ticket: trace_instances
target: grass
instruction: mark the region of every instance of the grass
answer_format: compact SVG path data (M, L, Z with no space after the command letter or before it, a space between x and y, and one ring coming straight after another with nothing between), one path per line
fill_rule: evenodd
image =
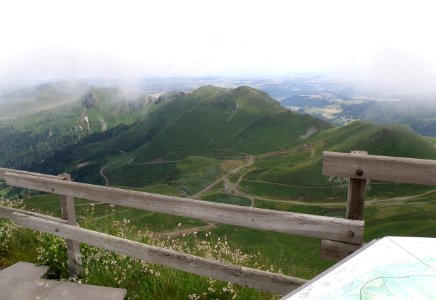
M366 150L371 154L428 158L436 158L436 153L431 140L421 138L403 126L379 126L364 122L358 122L339 128L332 128L321 121L284 111L259 92L248 88L243 88L230 91L211 87L198 90L187 96L180 96L150 113L147 118L128 127L109 131L107 138L95 139L76 147L57 158L72 169L80 162L89 161L89 165L74 172L90 182L103 183L98 171L102 166L107 165L105 172L113 186L132 187L137 190L185 197L196 193L243 163L240 159L249 153L256 155L254 164L228 176L229 181L236 184L243 175L239 190L255 197L255 207L336 217L345 215L346 184L333 182L321 174L323 151L337 151ZM311 278L331 265L319 257L319 240L219 224L211 233L216 240L212 242L209 233L201 232L176 239L174 244L168 245L165 240L153 239L146 232L158 232L199 226L207 224L200 221L108 205L94 204L86 200L76 199L76 207L80 222L85 226L114 234L124 233L131 238L195 252L204 242L210 248L224 239L233 250L238 249L253 259L246 263L300 277ZM204 298L230 298L234 295L221 293L232 289L224 283L212 282L204 278L160 267L147 265L108 253L85 247L84 252L90 258L87 264L89 272L83 279L90 283L106 281L114 286L124 286L131 290L130 296L182 299L196 294ZM368 204L365 209L366 241L388 235L436 236L434 229L435 224L436 196L430 187L371 182L366 197ZM33 249L40 247L33 232L16 230L2 250L3 261L10 263L17 259L36 261ZM220 181L201 198L206 201L248 206L252 203L248 198L225 193ZM27 208L59 215L59 198L51 195L40 195L23 201ZM237 288L239 299L270 299L273 295ZM154 158L175 158L178 162L151 165L140 164ZM116 260L121 267L113 270L110 265L101 265L95 257L100 256L106 261ZM304 139L300 138L312 127L317 129L316 133ZM53 265L55 258L49 256L43 262ZM49 238L46 242L61 247L61 243ZM304 201L308 205L292 203L292 200ZM136 158L129 165L128 158ZM405 199L391 199L416 195ZM283 200L274 202L267 199ZM7 249L17 249L15 253Z
M128 158L121 159L117 158L112 162L108 164L105 173L108 178L111 185L128 187L146 191L151 189L154 192L182 196L191 195L196 193L210 184L222 175L224 170L221 167L221 161L213 158L201 156L189 156L179 161L150 164L129 162Z
M126 219L130 220L131 224L135 226L156 232L175 230L179 228L178 224L183 224L189 227L196 226L201 226L206 224L205 222L186 218L141 210L119 206L113 206L106 204L102 204L94 203L90 201L76 198L75 203L76 212L78 219L84 218L89 213L89 209L93 207L93 217L99 225L104 226L110 219L115 218L118 222ZM29 210L38 211L60 217L60 204L59 197L55 195L47 194L29 198L23 201L23 205Z
M225 236L230 245L241 249L246 253L256 256L259 264L270 266L273 270L283 272L283 273L302 278L310 279L333 264L325 260L320 257L320 243L319 239L297 236L251 229L226 225L222 225L212 231L212 234L219 236Z
M175 173L176 163L168 163L152 165L140 165L128 164L124 161L110 166L105 170L105 174L107 174L109 181L111 185L115 185L133 187L143 187L152 184L157 183L161 183L165 181L165 179L169 179L174 175L171 175Z
M81 244L82 264L83 271L80 278L80 282L90 284L124 288L128 290L127 299L276 299L277 295L218 281L146 262ZM256 256L245 253L239 249L233 248L226 241L211 235L200 239L195 235L178 240L174 239L160 238L148 231L134 226L128 219L117 220L115 211L105 223L96 222L94 217L95 207L88 210L81 220L81 227L92 229L98 229L99 231L149 244L195 255L217 259L230 263L267 269L269 267L258 264ZM0 219L0 243L1 263L6 266L22 260L43 264L50 266L48 278L55 278L68 279L68 269L66 260L66 245L64 240L50 235L22 229L7 220Z
M250 180L242 180L240 187L241 190L256 196L269 198L272 199L295 200L320 201L332 200L337 201L341 199L346 199L347 190L343 188L325 187L315 188L308 186L309 187L287 186L273 183L249 181Z
M230 286L224 283L185 273L137 261L89 247L84 246L83 251L88 272L83 279L87 283L129 288L131 299L146 299L170 297L174 299L186 298L194 294L199 295L205 299L210 296L228 300L234 296L224 291L235 289L238 299L267 299L275 296L248 289ZM333 264L320 258L320 239L302 237L225 225L220 225L209 233L203 232L178 238L170 245L158 238L154 242L171 247L179 246L189 253L204 243L211 247L220 240L225 240L231 249L236 249L251 259L249 265L304 278L311 278ZM429 193L409 199L376 198L368 192L367 197L368 204L365 209L364 216L366 222L365 241L389 235L404 235L436 237L435 227L436 193ZM104 205L92 205L87 200L77 199L76 206L81 226L116 235L123 233L133 239L145 241L144 232L156 232L179 229L179 222L182 228L203 225L197 221L158 214L148 215L147 212ZM1 255L3 264L8 265L18 260L42 262L51 266L55 277L65 271L65 266L61 267L54 263L61 258L60 250L49 250L41 260L41 241L39 235L27 230L13 229L13 234L8 233L2 234ZM345 216L345 203L328 205L313 203L309 205L268 201L256 198L255 207L336 217ZM57 196L49 195L38 195L24 201L25 208L50 212L59 211L59 200ZM204 196L204 200L232 204L249 205L249 199L216 191ZM412 185L392 185L388 190L413 193L421 191L421 187ZM50 237L44 237L44 244L63 248L62 243ZM373 182L372 192L381 191L386 184ZM2 220L2 232L10 232L10 223ZM117 261L117 267L112 269L107 261ZM4 236L11 237L5 242ZM169 186L161 185L165 190ZM150 240L150 236L145 234L146 238ZM211 234L215 239L212 243ZM55 258L53 253L58 253Z
M265 201L256 199L255 204L256 202L256 207L260 208L285 211L297 213L302 213L306 214L319 215L333 217L339 217L341 218L345 216L346 208L346 203L326 206L308 205L304 205L282 202Z

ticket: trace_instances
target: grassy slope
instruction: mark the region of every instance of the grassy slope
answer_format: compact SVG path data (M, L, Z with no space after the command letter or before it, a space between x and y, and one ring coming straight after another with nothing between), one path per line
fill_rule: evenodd
M72 172L80 180L95 182L96 178L89 175L80 176L85 173L74 168L80 163L89 162L95 165L94 171L106 164L114 164L109 168L118 179L122 175L136 177L140 168L139 166L113 163L126 157L133 158L135 164L158 158L165 159L179 159L193 155L215 157L241 157L249 153L253 154L270 151L299 143L301 137L311 128L318 130L317 135L324 129L330 127L326 123L308 116L304 116L285 111L278 103L262 92L246 87L229 90L212 87L204 87L186 95L179 95L151 113L141 121L106 137L83 143L51 159L58 166L56 172L63 171ZM146 172L153 167L143 167ZM125 180L117 184L126 185ZM156 168L165 169L164 165ZM150 180L142 182L150 183Z
M201 98L192 109L185 111L171 124L165 128L149 143L137 149L136 153L138 162L164 156L165 157L180 157L231 148L229 146L234 144L239 133L256 121L263 117L275 114L283 111L279 104L268 96L259 91L246 87L241 87L218 96L211 99L205 99ZM194 93L181 101L188 101L198 96ZM222 156L233 156L232 152L223 150Z
M41 102L41 108L34 113L10 120L0 121L0 151L2 155L0 159L0 165L18 168L29 168L49 155L62 150L71 145L92 134L100 133L120 125L129 125L146 115L155 105L149 105L149 99L143 95L137 94L127 95L117 88L88 88L87 92L81 89L65 92L60 95L52 91L51 97L55 99L59 97L65 100L52 107L40 99L42 93L46 98L48 93L45 88L35 98ZM90 94L94 100L96 105L83 105L84 101ZM23 107L31 106L32 100L27 100L29 103Z
M346 189L331 183L321 175L321 160L323 151L335 151L366 150L371 154L428 158L436 158L436 153L432 144L405 127L399 126L377 126L371 123L357 122L341 128L331 128L322 122L308 117L280 111L271 117L267 115L251 118L258 113L248 106L241 120L235 119L239 111L230 120L247 126L235 126L240 130L221 143L216 142L212 146L227 145L235 150L256 154L255 162L248 170L239 188L256 196L255 203L256 207L332 216L344 216ZM190 129L203 133L215 129L202 124L209 121L213 124L220 124L233 114L224 108L235 105L227 91L208 87L196 92L208 94L213 91L219 96L207 98L184 96L163 106L145 120L115 134L111 138L82 146L80 154L91 153L90 159L104 157L105 161L115 163L107 168L109 178L116 185L140 186L145 183L150 185L139 189L146 191L179 195L182 190L191 195L223 174L218 158L188 156L173 164L170 169L175 172L168 178L168 169L161 173L152 171L164 166L127 165L119 159L127 160L131 154L139 154L148 147L130 149L128 142L138 143L151 140L164 142L163 136L172 139ZM372 184L366 200L375 200L365 208L366 241L386 235L419 235L435 236L433 229L436 221L433 212L436 206L433 193L405 201L391 200L384 202L378 200L395 196L418 194L430 188L411 185ZM319 258L319 240L228 226L220 226L212 231L215 236L226 237L230 244L256 256L260 263L273 266L287 274L310 278L332 264ZM119 218L129 218L138 226L147 225L150 230L159 231L176 228L179 222L189 227L197 224L192 221L157 214L147 215L116 208ZM247 205L251 204L247 198L221 192L218 187L201 198L209 201ZM327 205L302 205L289 202L275 202L266 200L261 197L288 200L334 201L343 203ZM47 202L42 198L33 198L26 205L53 210L59 207L55 198ZM108 157L102 156L112 144L134 152ZM189 124L187 116L192 117L211 112L220 115L213 118L201 118L202 122ZM304 140L300 138L310 127L316 127L319 131ZM165 124L151 137L150 131L159 121ZM169 140L162 153L172 154ZM108 214L111 210L106 206L101 206L99 213ZM214 101L222 98L223 107L214 107ZM212 134L220 137L226 129L221 128ZM205 144L200 140L193 143L198 147ZM178 147L183 146L183 141L175 139ZM202 233L197 236L201 240L207 237ZM152 150L142 158L150 158ZM240 99L241 103L248 105L248 101ZM178 129L179 124L183 124L183 130ZM204 99L198 105L199 98ZM156 122L150 125L150 119ZM161 139L153 140L160 135ZM101 218L102 226L105 218Z
M380 126L365 122L356 122L342 128L334 128L324 122L306 115L299 115L282 109L273 100L263 93L247 87L230 90L206 86L186 95L175 94L171 100L162 104L145 118L129 127L113 130L111 134L78 146L51 160L60 165L57 172L71 172L77 180L103 184L102 178L97 173L106 164L106 173L112 184L137 188L161 183L180 194L191 195L218 177L221 172L212 172L213 175L195 185L195 180L189 180L187 185L179 178L188 177L187 173L180 173L177 162L154 165L143 165L142 162L158 158L165 160L179 160L190 156L227 157L240 157L249 154L257 155L254 165L241 182L241 190L262 197L276 197L282 199L301 199L322 201L323 198L344 199L347 191L330 182L328 178L321 176L322 151L348 152L352 150L365 150L372 154L426 158L436 158L436 152L432 144L404 126ZM76 169L77 164L86 162L91 163L84 168ZM409 187L402 190L412 192L421 190L420 188ZM388 189L379 195L388 195L391 188ZM304 136L309 132L313 133L308 136ZM133 159L131 164L126 163Z
M346 195L346 190L340 187L336 187L325 177L321 175L322 161L322 151L350 152L352 150L366 150L369 154L436 159L436 151L431 143L404 126L378 126L371 123L356 122L347 126L328 130L305 141L312 148L304 147L296 147L293 154L285 153L279 156L259 158L254 166L258 167L248 174L242 184L243 189L260 196L267 196L291 199L297 198L310 200L337 197L344 199ZM411 185L405 185L399 192L413 193L420 190L425 191L429 187L418 187ZM379 190L379 196L388 195L394 186L389 186L384 190ZM268 182L299 186L303 187L291 187L268 184ZM314 187L312 190L304 187Z

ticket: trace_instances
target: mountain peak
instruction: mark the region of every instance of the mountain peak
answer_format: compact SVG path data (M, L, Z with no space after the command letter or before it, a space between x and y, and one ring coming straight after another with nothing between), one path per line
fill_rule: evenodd
M211 85L207 85L196 89L190 93L190 95L196 98L208 99L225 94L229 91L228 89Z

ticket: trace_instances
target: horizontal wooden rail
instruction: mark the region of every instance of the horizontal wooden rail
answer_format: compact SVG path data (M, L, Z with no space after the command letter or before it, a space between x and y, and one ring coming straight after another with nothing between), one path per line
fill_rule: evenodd
M436 185L436 160L430 160L382 156L329 152L324 152L323 167L322 174L328 176L336 176L352 178L366 179L416 184L431 185Z
M52 217L54 216L45 215L33 212L3 206L0 206L0 218L2 218L13 219L14 213L18 213L25 214L43 219L49 220L55 222L66 224L68 223L68 221L60 218Z
M26 175L37 176L45 178L58 179L59 181L59 177L57 176L45 174L31 172L18 170L11 169L5 168L0 168L0 180L5 180L4 174L7 173L13 173Z
M85 243L89 245L94 246L129 256L135 258L159 264L195 274L215 278L221 280L228 281L236 284L273 292L278 293L283 295L304 284L306 280L254 269L238 266L178 252L133 241L66 224L56 222L42 218L29 215L27 212L21 213L14 212L10 217L17 225L55 235L63 238Z
M351 244L347 243L340 242L327 240L321 240L321 257L325 259L335 261L339 261L343 259L361 247L362 245Z
M36 176L6 172L3 175L7 184L17 187L75 197L134 208L191 218L206 220L219 223L300 235L358 244L363 243L364 222L359 220L349 220L330 217L309 215L263 209L230 205L190 199L160 195L81 183L64 181Z

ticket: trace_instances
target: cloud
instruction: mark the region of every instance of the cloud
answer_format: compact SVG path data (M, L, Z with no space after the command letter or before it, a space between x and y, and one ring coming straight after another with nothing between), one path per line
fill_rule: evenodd
M10 57L3 65L0 71L0 79L3 84L18 82L26 82L38 80L43 81L59 79L68 79L91 78L105 79L124 78L137 78L143 71L139 66L132 63L126 63L121 60L102 53L77 52L61 47L45 47L43 48L35 49Z
M424 58L416 53L398 49L386 49L376 54L368 61L367 61L357 73L358 75L357 85L361 90L372 91L382 93L388 93L394 95L436 95L436 61Z

